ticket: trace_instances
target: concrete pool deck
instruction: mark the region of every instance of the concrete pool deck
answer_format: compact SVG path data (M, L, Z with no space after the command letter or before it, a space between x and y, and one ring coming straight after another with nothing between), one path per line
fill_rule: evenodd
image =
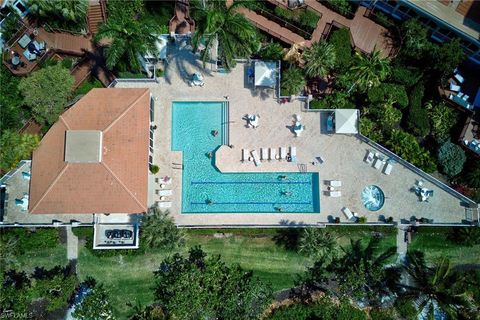
M170 210L178 225L188 226L255 225L278 225L326 223L339 216L341 222L348 222L341 210L346 207L360 216L365 216L368 222L378 222L380 217L393 217L394 221L409 220L411 216L433 219L433 223L459 223L468 218L461 199L427 181L420 175L398 163L394 163L392 174L386 175L363 161L367 150L374 149L354 135L325 134L322 125L324 115L319 112L306 112L302 110L302 102L296 100L285 104L278 104L273 98L271 91L254 91L247 81L245 64L240 63L228 74L215 73L209 74L188 50L176 49L170 58L166 70L166 76L157 83L119 82L115 87L148 87L155 98L155 123L157 127L154 138L154 163L160 166L160 171L155 177L173 177L173 184L166 186L174 193L164 201L172 202ZM234 148L222 147L217 154L223 170L237 172L320 172L320 213L229 213L181 214L182 192L182 152L171 151L172 101L226 101L224 96L228 96L229 105L229 143ZM260 148L276 148L296 146L298 162L274 161L266 162L257 168L252 162L241 163L242 149L256 150L260 157ZM386 197L383 208L372 213L363 207L360 195L364 187L372 184L381 187ZM421 202L411 189L418 180L425 180L424 186L434 191L434 196L427 202ZM327 197L327 180L342 180L341 197ZM192 72L203 72L205 80L204 87L190 87L186 79ZM295 137L292 127L295 114L301 115L301 122L306 128L301 137ZM259 127L255 129L246 127L245 114L260 114ZM322 164L316 163L315 159L320 156L326 161ZM156 183L151 190L159 189Z

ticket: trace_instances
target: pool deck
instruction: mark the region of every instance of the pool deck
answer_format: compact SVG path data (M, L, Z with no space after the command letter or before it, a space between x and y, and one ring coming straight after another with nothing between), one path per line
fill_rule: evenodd
M255 91L247 81L245 64L241 63L228 74L208 73L187 49L176 48L171 52L165 78L160 79L158 83L146 83L120 82L115 87L148 87L155 98L155 123L157 127L154 138L154 163L160 166L160 171L155 177L173 176L173 183L164 187L173 191L173 195L165 200L173 202L170 210L178 225L189 226L213 226L230 225L249 226L314 224L331 222L332 218L339 217L342 222L348 222L341 210L346 207L360 216L365 216L368 222L378 222L381 216L392 217L397 223L412 216L430 218L435 223L461 223L467 216L460 199L426 181L424 187L434 191L434 196L427 202L421 202L411 189L422 177L398 163L394 164L392 175L385 175L363 161L367 151L373 149L354 135L325 134L321 124L323 120L320 112L302 112L302 102L296 100L285 104L278 104L269 91ZM171 109L173 101L225 101L224 96L228 96L230 115L229 144L234 147L222 146L216 153L217 166L221 171L234 172L320 172L320 213L207 213L181 214L182 180L182 152L171 152ZM296 147L298 162L294 163L285 161L266 161L257 167L251 161L241 162L242 149L256 150L260 157L260 148L277 148L286 146L288 151L290 146ZM375 213L364 208L359 195L364 187L371 184L379 186L386 196L384 207ZM202 72L206 78L204 87L189 87L186 77L193 72ZM342 187L336 188L343 194L336 198L327 196L327 180L342 180ZM306 128L301 137L295 137L292 128L295 114L300 114L302 123ZM248 128L243 117L247 114L260 114L258 129ZM320 156L326 161L322 164L316 163L315 158ZM156 183L151 189L160 189Z

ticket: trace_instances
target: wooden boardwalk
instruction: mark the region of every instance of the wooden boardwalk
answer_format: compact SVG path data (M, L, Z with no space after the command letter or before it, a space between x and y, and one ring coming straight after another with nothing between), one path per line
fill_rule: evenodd
M316 0L305 0L305 5L322 16L321 17L313 33L311 40L305 39L299 35L252 11L241 7L238 11L243 14L256 26L260 29L281 40L289 44L298 43L304 43L306 47L322 39L332 24L341 25L350 29L355 49L367 53L371 53L376 48L382 51L382 56L387 56L390 54L392 47L389 39L388 30L374 22L365 16L366 8L361 6L357 10L353 19L348 19L341 15L329 9ZM286 0L267 0L271 3L288 9ZM227 1L227 6L230 2L231 1Z

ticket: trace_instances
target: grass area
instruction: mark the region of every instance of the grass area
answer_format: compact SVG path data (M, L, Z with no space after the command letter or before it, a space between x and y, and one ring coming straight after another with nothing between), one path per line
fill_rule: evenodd
M101 82L97 79L94 77L92 77L82 83L76 90L74 94L74 96L81 95L88 93L91 89L96 88L103 88L103 86Z
M27 251L20 255L17 255L16 258L18 264L21 270L28 272L32 272L36 267L43 267L47 269L53 268L58 265L63 266L67 265L68 262L67 257L66 246L60 243L54 247L45 247L39 248L35 250L31 250Z
M454 243L447 239L450 228L443 228L427 229L423 230L420 228L417 233L415 233L409 246L409 250L418 250L423 251L427 262L432 263L437 259L443 256L447 257L455 264L480 264L480 245L475 245L470 247L461 245Z

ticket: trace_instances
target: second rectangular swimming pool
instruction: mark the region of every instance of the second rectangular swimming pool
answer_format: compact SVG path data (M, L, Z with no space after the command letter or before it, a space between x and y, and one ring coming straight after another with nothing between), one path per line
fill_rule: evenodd
M209 158L209 152L215 153L222 143L223 134L222 129L222 116L225 111L225 102L173 102L172 111L172 151L183 151L183 166L182 213L269 213L288 212L316 213L320 212L319 193L319 175L315 173L220 173L215 166L215 158ZM287 175L288 179L283 181L278 179L280 175ZM212 131L219 131L217 136L212 135Z

